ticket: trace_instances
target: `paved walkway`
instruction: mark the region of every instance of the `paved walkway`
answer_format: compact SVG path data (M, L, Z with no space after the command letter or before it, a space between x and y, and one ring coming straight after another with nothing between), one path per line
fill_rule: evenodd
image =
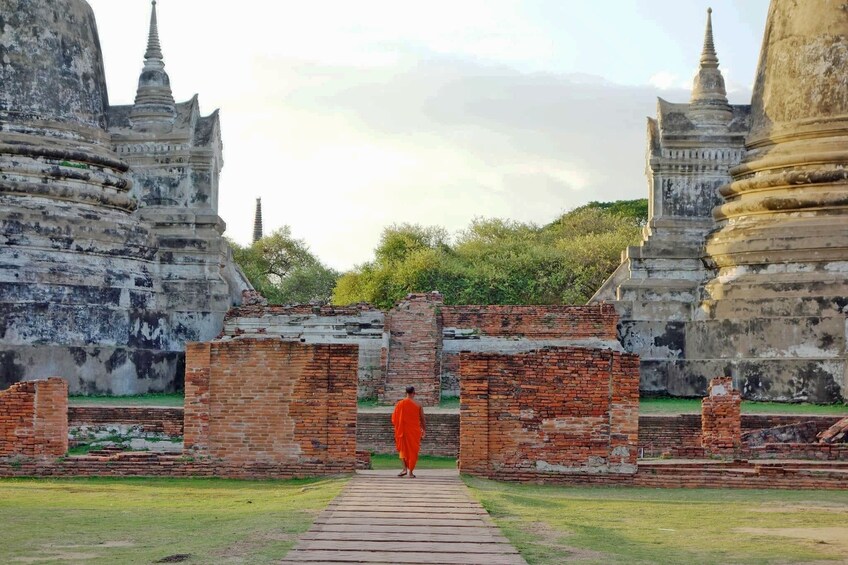
M301 537L282 563L338 564L342 563L425 564L527 565L516 550L501 534L480 504L470 498L466 488L455 471L419 470L416 479L398 478L395 471L366 471L358 473L338 498L320 515L311 529Z

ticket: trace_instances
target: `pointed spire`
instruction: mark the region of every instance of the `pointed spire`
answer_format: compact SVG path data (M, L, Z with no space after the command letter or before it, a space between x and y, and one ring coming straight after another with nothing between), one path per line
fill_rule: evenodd
M701 66L703 67L718 68L718 60L714 44L712 24L711 16L712 12L712 8L708 8L707 13L707 22L704 41L704 44L700 61Z
M253 237L253 241L254 243L263 238L263 224L262 217L261 198L256 198L256 207L254 224Z
M173 124L176 114L176 109L169 78L165 70L164 59L159 38L156 5L156 0L152 0L152 6L147 47L145 54L144 66L139 79L138 88L134 106L130 117L134 129L151 130L158 130L169 129Z
M145 59L158 59L162 61L163 57L158 31L158 24L156 8L156 0L152 0L152 7L147 48L145 55Z
M715 48L711 15L713 10L708 7L707 16L707 21L699 70L695 78L690 103L693 110L693 117L698 125L710 126L727 124L732 117L732 112L728 103L724 79L719 68L719 62Z

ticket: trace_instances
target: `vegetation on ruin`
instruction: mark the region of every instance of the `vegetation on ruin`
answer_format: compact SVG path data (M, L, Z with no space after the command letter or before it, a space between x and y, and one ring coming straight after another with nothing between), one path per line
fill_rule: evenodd
M230 240L234 258L256 290L260 292L272 304L301 304L310 303L325 304L330 301L339 273L323 264L310 250L305 241L293 237L288 226L284 226L249 246L242 246Z
M837 404L822 405L802 403L784 403L748 401L742 400L742 414L788 414L823 415L848 415L848 404L841 403ZM641 398L640 403L640 414L646 415L697 414L701 413L701 399L677 398Z
M0 479L0 551L4 562L153 563L175 555L190 555L189 563L277 563L293 545L298 535L308 529L315 516L341 491L346 479L334 478L319 480L263 481L242 481L207 479L80 479L58 480Z
M585 564L696 563L749 563L754 564L843 562L848 549L848 492L610 488L578 488L501 483L465 477L465 481L505 534L531 565L557 565L573 559Z
M452 239L443 228L405 224L386 227L372 260L341 276L333 292L333 303L338 304L366 302L388 309L410 292L441 291L447 304L584 304L619 265L621 250L639 241L642 227L647 220L647 200L635 200L606 203L594 202L571 211L545 226L498 219L478 219Z

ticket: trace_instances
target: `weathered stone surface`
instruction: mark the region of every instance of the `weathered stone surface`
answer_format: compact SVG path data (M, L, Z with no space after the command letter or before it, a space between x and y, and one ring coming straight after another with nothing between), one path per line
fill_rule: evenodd
M705 393L706 379L718 373L734 377L746 398L822 402L843 399L846 388L846 324L848 285L848 137L848 91L842 71L848 59L848 15L841 4L827 0L811 0L803 2L775 1L771 6L751 107L732 107L724 122L718 119L726 109L709 32L691 105L672 105L661 101L658 121L650 123L651 215L642 247L627 249L623 263L592 300L613 300L622 317L620 336L625 349L641 354L644 391L692 396ZM690 190L675 189L705 176L704 159L719 159L695 198ZM684 215L691 210L690 223L663 215ZM661 178L663 174L679 175L679 180ZM709 118L700 124L696 116Z
M136 107L109 107L95 20L88 3L78 0L0 1L0 224L0 384L61 374L74 392L134 393L177 388L181 383L185 341L211 339L219 333L225 313L248 286L232 262L230 250L221 236L224 226L217 214L217 179L222 163L218 116L201 117L196 99L174 107L171 120L158 118L149 104L165 100L149 88L157 79L143 70ZM148 66L161 64L161 49L148 47ZM151 44L158 46L158 35L151 25Z

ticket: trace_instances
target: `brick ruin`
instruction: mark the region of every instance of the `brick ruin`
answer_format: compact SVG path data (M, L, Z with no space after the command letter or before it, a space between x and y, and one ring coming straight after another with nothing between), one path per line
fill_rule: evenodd
M267 470L277 476L353 472L356 461L356 383L357 349L355 345L305 345L268 338L264 339L240 339L188 345L187 353L184 454L208 459L228 469L243 469L249 473L255 469Z
M459 467L464 472L499 479L527 480L559 474L635 473L638 453L639 373L637 356L607 350L568 348L553 348L511 355L484 353L462 353L460 363L462 402L460 413L460 442Z
M425 454L456 456L462 472L502 480L678 487L846 488L843 478L848 459L847 418L740 416L741 396L729 378L716 378L698 416L639 417L639 358L623 351L615 337L618 318L612 305L577 307L506 306L445 306L439 293L412 295L386 314L364 304L351 307L270 307L253 297L229 314L226 330L216 341L188 344L184 409L67 407L67 383L61 379L23 382L0 394L0 476L212 476L242 478L281 478L347 473L367 465L371 452L394 452L389 405L358 413L357 398L365 389L388 401L408 384L415 384L433 404L449 387L460 387L460 411L430 407L430 432L422 447ZM66 457L70 437L76 443L79 430L102 430L105 425L160 438L166 446L144 451L109 448Z
M225 321L223 336L279 336L282 340L306 343L349 343L359 345L358 380L358 398L374 398L390 404L402 397L406 386L415 385L420 401L426 406L436 405L441 397L459 396L459 356L462 351L486 353L516 353L548 347L577 347L621 350L616 331L617 314L611 305L579 306L515 306L445 305L439 292L410 294L394 308L385 313L368 305L358 305L350 307L269 306L253 295L246 295L243 306L231 310Z
M384 330L384 345L381 355L385 384L379 397L382 401L391 403L396 402L405 396L405 388L411 385L416 387L416 399L425 406L438 405L441 397L441 362L443 343L443 325L442 312L443 302L438 292L420 295L411 295L402 301L386 314Z
M64 456L68 450L68 383L62 378L51 378L46 380L16 383L9 388L0 392L0 457L15 456L33 457L42 456Z
M717 377L712 380L708 389L708 396L702 399L701 421L702 427L701 439L703 448L707 454L713 455L732 454L738 451L741 446L741 393L733 388L732 377Z

